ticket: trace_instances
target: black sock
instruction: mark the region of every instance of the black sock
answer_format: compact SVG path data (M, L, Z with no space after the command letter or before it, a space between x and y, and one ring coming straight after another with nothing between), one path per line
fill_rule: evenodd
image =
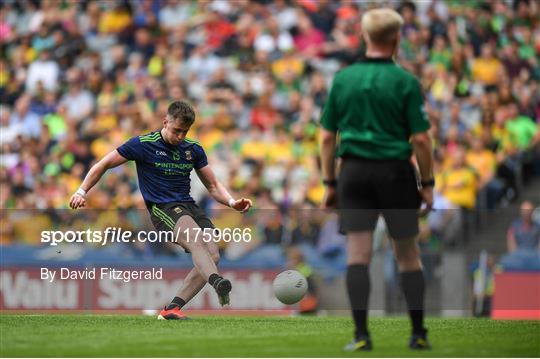
M349 265L347 269L347 274L346 281L350 303L351 304L352 314L356 329L355 334L356 339L362 336L369 336L369 333L367 329L367 313L370 288L370 280L368 266L364 264L356 264L354 265Z
M174 297L170 304L166 307L167 310L174 309L172 308L179 307L180 309L186 304L185 300L179 297Z
M208 283L213 286L215 281L220 278L222 277L219 274L215 273L214 273L209 276Z
M424 313L424 300L425 282L422 270L415 270L417 271L401 272L401 282L402 288L408 307L414 334L424 334L425 330L423 325Z

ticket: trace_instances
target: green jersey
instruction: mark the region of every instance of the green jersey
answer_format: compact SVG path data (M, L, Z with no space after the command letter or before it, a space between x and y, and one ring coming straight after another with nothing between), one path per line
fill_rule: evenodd
M423 108L423 98L419 81L410 73L405 70L388 58L368 58L362 62L349 66L336 74L330 93L321 118L321 124L325 129L339 134L339 145L337 155L341 157L348 155L370 159L408 159L412 153L412 147L410 141L411 135L427 131L430 125Z
M519 149L527 149L531 145L532 141L536 135L539 126L530 118L526 116L517 116L519 117L506 121L505 127L515 140L516 144Z

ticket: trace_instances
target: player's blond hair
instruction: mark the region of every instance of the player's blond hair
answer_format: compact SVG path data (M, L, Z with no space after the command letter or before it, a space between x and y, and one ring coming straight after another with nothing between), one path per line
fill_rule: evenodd
M385 45L391 44L395 41L404 22L402 16L394 10L389 8L378 8L367 11L363 15L361 21L362 31L368 37L370 42L374 44Z

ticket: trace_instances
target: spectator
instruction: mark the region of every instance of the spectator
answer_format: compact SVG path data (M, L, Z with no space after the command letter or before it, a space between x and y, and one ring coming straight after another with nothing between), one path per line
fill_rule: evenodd
M535 123L532 119L518 113L518 109L517 104L513 103L509 105L508 114L508 119L506 122L505 126L512 138L514 139L518 149L523 150L527 150L540 144L540 134L539 125Z
M112 10L108 11L104 11L101 15L99 19L99 32L107 34L111 33L116 34L121 32L131 25L132 21L128 8L121 1L116 3L112 3Z
M177 28L182 26L188 20L193 4L188 2L182 2L179 0L164 0L165 6L160 9L158 17L161 28L167 31L172 31Z
M20 135L24 137L37 138L40 136L42 123L40 118L37 114L30 111L30 104L31 98L29 94L25 94L18 99L15 105L15 108L10 117L10 128L15 130Z
M520 211L521 215L520 218L513 221L507 233L507 247L509 254L517 250L524 251L540 251L540 223L534 222L532 216L534 209L532 202L528 201L523 201L520 207Z
M469 210L473 209L476 203L476 196L478 185L478 174L471 168L467 166L466 159L466 155L465 151L461 146L455 149L452 155L452 164L450 168L441 174L439 187L442 195L446 198L454 205Z
M301 54L307 58L322 55L322 46L324 42L325 38L323 33L319 30L313 26L312 21L305 15L303 14L299 16L297 27L298 25L297 33L294 37L294 43L296 48Z
M94 110L94 97L92 93L84 88L82 82L83 81L82 74L77 70L73 69L72 71L68 72L67 77L69 91L61 99L59 104L67 109L66 113L69 119L78 123L88 118L88 117Z
M287 267L295 270L301 273L307 280L307 285L308 289L306 294L298 304L298 310L300 314L312 314L316 313L318 305L317 288L314 281L314 271L306 262L302 253L298 247L289 247L287 250Z
M484 271L480 266L473 271L474 291L474 295L472 307L473 311L475 317L489 317L491 313L492 300L495 289L495 273L501 269L497 267L494 255L487 255L487 258Z
M275 209L268 211L272 213L267 213L267 217L264 223L264 228L263 232L264 238L263 244L274 244L281 245L283 241L284 232L284 228L282 222L283 217L276 208Z
M466 155L466 161L468 165L475 170L479 177L478 187L479 191L486 191L487 201L486 205L488 209L494 209L497 203L503 195L504 184L500 180L495 177L496 169L496 157L494 153L486 149L481 138L473 138L471 148Z
M325 218L321 226L319 233L319 237L317 241L318 245L317 250L323 256L330 258L345 253L346 243L346 237L339 232L339 225L337 215L336 213L329 213Z
M273 107L270 102L270 98L269 93L261 96L258 104L252 109L251 118L251 125L263 131L270 131L282 120L277 111Z
M485 86L487 90L493 90L503 73L503 68L501 62L494 55L493 46L489 43L484 43L481 48L481 57L474 60L472 67L472 76L474 80L479 82Z
M520 152L518 157L522 164L523 168L522 174L524 183L527 183L534 174L535 170L535 167L538 168L540 161L540 134L539 125L535 123L532 119L518 113L518 108L517 104L513 103L509 105L509 118L505 124L506 128L514 140L517 148Z
M505 68L506 72L510 79L513 79L517 77L521 74L523 70L530 71L530 67L529 63L525 60L519 58L515 44L509 43L504 47L503 52L503 64Z
M314 247L317 245L317 241L319 233L319 227L314 218L315 212L314 208L301 208L303 209L298 209L297 214L296 224L292 231L291 245L307 244Z
M272 58L281 57L279 53L284 53L291 50L294 46L293 39L289 32L280 30L278 21L274 17L270 17L267 21L268 27L255 38L254 47L256 51L263 51L271 54L276 53L270 57Z
M35 93L40 85L49 91L53 91L57 89L58 85L58 81L60 74L60 70L58 64L54 61L50 59L50 53L47 49L41 52L37 61L32 62L28 69L28 74L26 80L26 90L32 94Z
M457 102L453 102L449 107L449 111L447 112L448 116L443 116L442 121L442 125L441 129L443 138L448 138L448 133L451 127L458 131L457 132L457 136L460 138L464 138L465 134L468 129L462 119L461 110L461 105Z

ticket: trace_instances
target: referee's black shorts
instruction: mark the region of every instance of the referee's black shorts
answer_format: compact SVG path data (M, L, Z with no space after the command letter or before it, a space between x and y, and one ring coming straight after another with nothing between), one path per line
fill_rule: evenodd
M417 181L413 165L407 160L373 160L354 157L344 157L342 164L341 171L338 182L338 199L340 218L340 230L344 233L374 230L379 215L382 214L386 222L390 236L395 240L410 238L415 236L419 233L418 218L418 210L421 204L421 197L418 190Z
M191 217L197 224L201 228L216 228L202 209L197 204L190 202L171 202L169 203L149 204L148 207L151 215L151 219L154 226L158 231L170 231L174 230L175 224L182 216L187 215Z

